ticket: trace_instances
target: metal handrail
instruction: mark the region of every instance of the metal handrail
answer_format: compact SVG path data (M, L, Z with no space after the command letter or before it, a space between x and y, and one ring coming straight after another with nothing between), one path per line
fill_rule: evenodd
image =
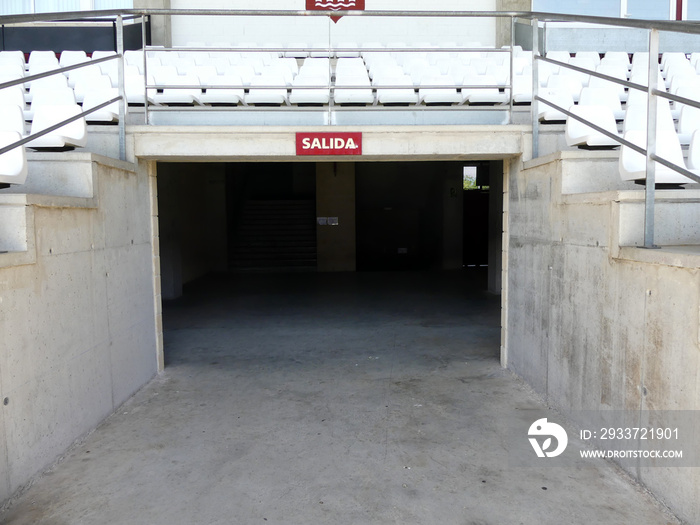
M647 150L603 128L560 106L538 96L538 100L543 102L571 118L583 123L590 127L596 131L645 156L647 155ZM652 160L658 161L665 166L678 172L689 178L695 182L700 183L700 175L681 167L675 165L662 157L652 154Z
M622 146L628 147L646 157L644 240L643 248L658 248L654 242L656 173L655 164L657 162L695 182L700 183L700 176L683 166L679 166L656 154L656 139L657 97L687 104L693 107L700 108L699 102L662 91L657 88L659 69L659 30L678 31L695 34L700 33L700 27L696 24L686 24L682 27L677 23L655 22L650 24L635 24L635 28L644 25L649 29L649 57L647 75L648 85L645 86L605 75L584 68L540 56L538 37L539 20L534 18L535 26L533 33L533 104L532 111L533 133L533 157L538 157L539 128L537 102L541 102L586 125L612 139ZM539 96L538 61L550 63L582 73L592 75L629 88L648 93L647 110L646 148L642 148L627 141L623 138L600 127Z
M648 91L648 86L643 85L620 79L583 68L545 57L540 57L539 60L550 63L599 78L633 89L646 92ZM692 106L700 109L700 102L656 89L652 94L677 102ZM540 100L546 103L546 100Z
M647 91L647 86L645 86L600 73L584 68L549 58L540 56L537 60L544 62L549 63L585 74L589 75L622 85L629 88Z
M211 86L199 84L200 85L173 85L147 84L146 88L150 90L161 89L254 89L270 90L273 89L301 90L328 89L332 91L340 89L370 89L374 91L378 89L466 89L500 89L509 90L508 86L498 85L469 85L429 84L416 86L396 85L378 85L374 84L368 85L336 85L338 84L312 86L302 85L297 86L291 85L257 85L253 86L245 85L219 85Z
M546 22L576 22L632 28L700 34L700 25L691 22L677 21L662 21L582 15L575 15L530 11L395 11L389 10L355 11L342 11L338 12L294 10L237 10L215 9L145 9L120 9L62 12L16 15L7 15L0 17L0 24L11 24L44 21L77 21L81 19L122 15L126 18L136 18L153 15L170 16L182 15L191 16L313 16L329 17L333 16L354 17L359 16L382 17L425 17L516 18Z
M692 22L647 20L583 15L576 15L531 11L395 11L389 10L355 11L340 11L268 10L200 9L142 9L119 9L61 12L15 15L5 15L0 17L0 25L45 21L78 21L90 18L116 17L120 15L126 19L130 19L153 15L172 16L180 15L193 16L315 16L327 17L336 16L405 17L458 17L481 18L518 18L526 20L538 20L544 22L580 22L584 23L643 29L656 29L661 31L680 32L691 34L700 34L700 25Z
M145 117L148 124L148 90L161 88L176 89L202 88L202 86L148 86L146 50L151 48L145 45L145 17L160 16L283 16L357 17L457 17L480 18L511 18L511 46L506 49L487 48L488 52L510 52L510 78L508 86L463 86L472 89L503 89L510 93L509 104L512 115L513 101L514 24L516 19L529 20L533 28L533 92L532 107L533 157L537 157L539 129L538 104L544 103L612 138L621 144L645 155L647 160L647 181L645 211L645 247L653 247L653 224L655 161L670 168L696 182L700 180L695 174L656 155L655 150L656 99L660 97L699 108L699 102L667 93L657 89L659 31L700 35L700 24L674 21L659 21L522 11L342 11L262 10L182 9L129 9L125 10L106 10L0 16L0 25L47 21L75 21L114 16L119 26L117 38L123 48L123 19L142 18ZM538 61L551 63L633 89L644 91L648 93L647 148L641 148L571 113L565 108L560 108L539 96ZM540 56L538 35L540 22L573 22L650 30L648 87ZM387 52L484 52L485 48L401 48L353 49L342 47L334 51ZM120 54L120 135L120 143L123 142L123 126L125 102L123 76L123 55ZM275 51L271 49L224 48L197 48L189 50L206 52L227 51L236 52ZM360 89L368 86L287 86L296 89ZM36 79L90 64L84 63L57 71L36 75ZM1 84L0 88L22 83L28 79L22 79L13 82ZM255 86L256 89L279 89L280 86ZM226 86L204 86L204 89L226 89ZM290 47L278 51L295 52ZM184 48L168 48L173 51L180 51ZM329 56L333 49L329 42ZM242 86L232 86L238 90ZM429 86L437 89L441 86Z
M371 48L357 47L353 48L343 47L331 47L330 51L335 52L362 52L360 53L374 52L378 53L385 52L444 52L449 53L453 52L466 53L472 52L509 53L509 48L473 47L431 47L427 48L405 47L389 47ZM245 52L263 53L266 52L309 52L319 53L326 50L318 48L268 47L257 48L241 47L168 47L146 46L144 51L165 52ZM330 58L324 56L319 58Z
M10 81L0 83L0 89L6 88L45 78L59 74L104 62L115 59L121 58L121 55L117 54L93 60L89 60L72 65L63 67L53 70L23 77Z
M34 140L50 133L68 124L78 120L85 116L101 109L111 104L119 101L122 97L116 97L87 110L83 111L79 114L75 115L45 129L23 138L16 142L1 148L0 149L0 155L1 155L17 147L22 146Z
M78 114L63 120L45 129L25 137L0 149L0 155L22 146L34 140L50 133L116 102L120 102L119 119L119 153L120 159L125 160L126 156L125 147L125 131L126 109L123 81L123 17L118 13L114 21L118 25L117 38L117 53L97 59L92 59L66 66L0 83L0 89L3 89L66 73L71 71L113 60L118 60L119 96L87 110L82 111ZM4 26L9 17L0 17L0 24Z
M621 145L626 146L643 155L646 155L646 150L643 148L633 143L606 129L601 127L566 109L537 95L535 98L539 101L546 103L547 105L576 120L585 124L593 129L609 138L613 139Z

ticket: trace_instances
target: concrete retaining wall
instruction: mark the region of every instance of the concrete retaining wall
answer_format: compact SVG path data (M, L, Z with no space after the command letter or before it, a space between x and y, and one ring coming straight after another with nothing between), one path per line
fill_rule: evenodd
M700 410L700 350L698 335L700 328L700 251L685 247L650 250L620 246L621 237L628 246L636 244L632 230L642 233L635 213L644 195L638 191L612 191L601 193L567 194L561 192L576 160L559 157L524 169L518 162L510 162L508 189L509 230L507 281L507 366L523 377L555 407L575 418L578 410ZM694 495L700 491L700 472L691 468L639 468L630 472L689 523L700 523L700 503ZM672 226L692 217L698 195L692 189L685 192L658 193L660 218L656 235L668 243L700 243L696 221L693 232ZM579 178L587 177L585 164L580 166Z
M64 173L80 196L40 194L25 195L0 193L0 204L12 200L26 209L26 249L0 255L0 433L0 504L50 464L75 441L95 427L155 374L158 366L154 308L153 255L151 239L151 206L148 174L132 165L86 153L45 154L31 161L29 179L34 180L33 191L42 192L41 178L55 181ZM94 195L81 193L88 186L94 187Z

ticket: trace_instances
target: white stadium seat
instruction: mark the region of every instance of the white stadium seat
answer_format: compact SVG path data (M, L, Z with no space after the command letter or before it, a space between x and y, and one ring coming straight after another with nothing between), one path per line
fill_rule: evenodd
M39 149L48 148L83 147L87 144L87 128L85 118L82 117L28 143L27 147ZM66 119L81 114L81 108L76 104L71 105L42 105L36 109L31 128L31 135L35 134L61 122Z
M26 97L27 102L31 102L37 93L44 91L48 91L59 90L64 88L68 88L68 81L66 77L60 73L32 81Z
M625 64L619 63L616 64L602 63L595 69L598 73L612 77L619 80L625 81L629 78L627 75L628 71ZM597 77L591 75L588 87L592 87L596 88L601 87L607 87L613 90L620 101L625 101L627 98L627 94L623 85Z
M89 60L85 51L79 50L74 51L72 50L66 50L60 53L59 65L62 67L65 67L89 61Z
M601 60L599 52L594 51L584 51L580 52L576 52L575 57L573 58L579 59L583 59L592 62L596 67L600 64Z
M309 53L307 49L308 45L303 42L293 42L285 47L289 50L284 52L284 57L299 58L305 58L309 56Z
M566 121L565 134L565 139L568 146L610 147L619 145L619 143L613 139L583 123L569 116ZM601 105L577 105L567 108L570 112L581 117L603 129L612 133L618 135L617 125L612 111L609 106Z
M576 102L579 100L580 92L583 87L579 78L571 75L551 75L547 81L546 90L551 93L559 93L568 95Z
M339 104L373 104L375 100L370 80L366 72L355 75L347 74L336 79L336 85L341 86L356 86L359 88L345 88L343 87L335 89L333 96L335 102Z
M92 65L88 65L72 71L68 72L68 85L74 87L77 81L84 78L89 77L98 77L103 75L101 68L96 64Z
M579 100L579 106L598 106L603 105L609 107L616 120L623 120L626 112L622 109L621 104L615 89L612 84L608 83L606 87L587 87L582 89Z
M334 53L337 58L343 58L360 57L360 51L350 50L359 48L356 42L339 42L335 47L336 49Z
M26 151L24 146L20 146L0 155L0 185L15 184L22 184L26 181L27 173L27 164ZM8 146L22 139L22 134L15 131L0 131L0 148Z
M555 60L559 62L568 63L571 57L570 53L567 51L549 51L545 54L545 58ZM552 70L554 74L559 74L560 66L553 64L547 64Z
M26 70L22 64L14 62L10 62L6 63L0 63L0 83L23 78L25 75Z
M637 130L646 132L647 126L647 106L645 102L644 104L627 104L625 111L625 118L623 124L623 132ZM676 131L671 112L667 101L659 99L657 102L657 119L656 123L657 129L657 134L676 134Z
M693 171L697 173L696 174L700 173L700 130L696 130L692 135L688 151L687 168Z
M164 87L162 92L154 94L153 98L156 103L169 105L178 104L190 104L199 103L199 98L202 93L201 87L192 87L199 86L199 78L193 74L184 75L167 76L161 80L164 86L170 85L174 87Z
M457 86L451 76L447 75L437 75L433 77L424 77L419 90L419 97L420 101L428 105L432 104L449 105L462 103L463 99L461 94L457 90ZM447 87L430 87L432 86L449 86Z
M641 154L623 145L621 149L619 160L619 171L622 180L631 180L638 181L646 179L646 158ZM681 167L686 167L680 143L675 133L657 134L656 141L656 151L657 155ZM655 162L655 180L657 184L684 184L691 183L691 180L675 171L657 162ZM624 138L628 141L642 148L646 148L646 132L639 130L633 130L625 133Z
M32 102L29 108L25 110L25 120L32 120L34 115L39 107L45 105L75 105L76 103L75 95L73 90L67 86L63 86L61 87L53 87L49 89L42 90L38 90L33 97Z
M475 87L462 87L461 92L462 99L470 104L497 104L506 103L509 99L509 95L494 87L481 88ZM477 76L466 75L460 85L463 86L493 86L497 85L497 79L491 75L475 75Z
M84 111L91 109L103 103L113 99L119 96L119 90L110 86L93 89L86 93L84 99L82 107ZM85 116L86 121L90 123L96 122L103 123L116 122L119 118L119 102L117 101L91 113Z
M55 51L43 50L35 50L30 53L28 62L27 63L30 68L33 65L41 63L49 64L57 68L59 64L56 55Z
M17 105L5 104L0 104L0 131L14 131L24 135L25 133L25 124L23 108Z
M143 105L145 101L145 88L144 90L145 83L143 75L131 75L125 75L124 84L127 103L130 104ZM148 98L149 104L153 102L154 89L150 88L148 91ZM152 76L148 84L153 84Z
M249 91L245 96L245 104L251 104L278 105L286 104L288 101L287 84L285 79L281 74L258 75L251 79ZM269 87L267 89L263 88L265 86Z
M516 104L526 104L532 102L533 92L533 80L531 74L529 75L514 75L513 80L513 102Z
M406 75L389 75L376 76L373 82L377 90L377 99L378 103L386 105L405 104L418 104L418 95L415 90L410 76Z
M681 144L686 145L690 144L691 139L694 134L700 127L700 108L687 105L683 105L678 122L678 133Z
M308 75L304 76L297 76L292 83L292 89L288 100L292 104L328 104L330 99L330 92L327 80L325 76L315 76ZM327 86L325 87L314 88L314 86ZM305 86L308 87L305 89L298 89Z
M0 105L15 105L21 107L23 110L25 107L25 91L22 85L17 85L15 86L11 86L7 88L0 89Z
M546 91L540 95L543 99L551 102L561 108L567 109L574 105L574 100L570 93L563 91L551 92L553 91ZM567 119L567 115L560 111L540 101L539 107L538 120L546 122L555 122L564 121Z
M21 51L0 51L0 66L4 66L8 64L13 64L22 66L24 69L26 65L24 53Z
M98 74L93 76L87 76L77 79L74 88L75 97L77 102L82 103L86 95L93 90L99 90L113 87L111 80L107 75Z
M236 105L243 102L245 92L242 79L237 75L229 74L231 75L220 75L209 77L206 84L201 83L205 90L199 97L200 104L217 105ZM214 88L210 89L206 88L207 85L212 86L227 86L229 87Z
M601 65L614 64L623 64L628 69L631 67L630 58L628 53L623 51L610 51L605 53L604 57L601 60Z
M572 69L562 67L560 70L559 75L566 76L573 76L579 80L583 87L588 86L590 79L590 74L580 72ZM584 58L573 57L569 60L569 64L576 67L591 71L595 71L597 65L595 61L590 59Z

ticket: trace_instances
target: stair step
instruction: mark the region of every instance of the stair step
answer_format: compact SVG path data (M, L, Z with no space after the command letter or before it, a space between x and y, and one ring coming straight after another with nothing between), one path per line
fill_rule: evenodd
M296 232L293 230L287 231L277 230L273 232L267 232L259 230L249 230L238 233L238 240L244 239L247 241L270 241L274 242L281 241L296 241L315 242L316 237L313 232Z
M309 204L309 203L293 201L290 204L282 201L273 201L268 203L266 202L263 203L257 202L253 204L248 203L244 208L248 211L255 211L278 210L301 211L315 210L315 205L313 202Z
M285 236L275 239L268 237L263 238L257 237L248 237L244 238L240 237L232 245L258 246L263 247L277 247L281 248L288 247L295 247L304 248L309 247L316 248L316 241L315 236L294 236L296 237Z
M293 219L290 221L284 221L280 220L276 221L271 221L263 219L259 221L243 221L238 227L254 227L274 229L275 228L282 227L288 229L298 229L296 228L304 229L315 230L316 226L315 222L309 221L294 221Z
M236 236L229 250L230 268L237 271L316 271L316 245L315 200L255 200L246 202L241 214Z
M249 253L267 253L290 254L295 254L299 253L308 254L316 254L316 246L310 246L300 247L292 245L284 247L272 246L254 246L242 244L236 244L232 253L240 254Z
M284 260L272 259L268 260L254 259L247 259L245 260L240 260L232 261L230 267L235 268L249 268L264 267L268 268L283 267L299 267L303 266L314 267L316 266L316 259Z

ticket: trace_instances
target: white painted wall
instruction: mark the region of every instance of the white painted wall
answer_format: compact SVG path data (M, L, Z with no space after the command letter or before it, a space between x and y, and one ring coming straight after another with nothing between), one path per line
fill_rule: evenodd
M174 45L184 45L189 42L224 43L234 44L244 42L261 44L268 43L280 43L284 45L292 43L326 43L330 39L332 43L356 42L409 43L434 42L478 43L495 46L496 20L488 18L463 19L456 17L433 18L381 17L347 17L334 24L325 17L216 17L175 16L172 20L172 36ZM432 2L424 2L416 0L366 0L366 10L414 11L418 10L461 11L496 11L496 0L436 0ZM207 0L197 3L196 9L208 9L304 10L305 0L264 0L251 5L250 0ZM171 8L176 9L194 8L192 0L171 0Z

